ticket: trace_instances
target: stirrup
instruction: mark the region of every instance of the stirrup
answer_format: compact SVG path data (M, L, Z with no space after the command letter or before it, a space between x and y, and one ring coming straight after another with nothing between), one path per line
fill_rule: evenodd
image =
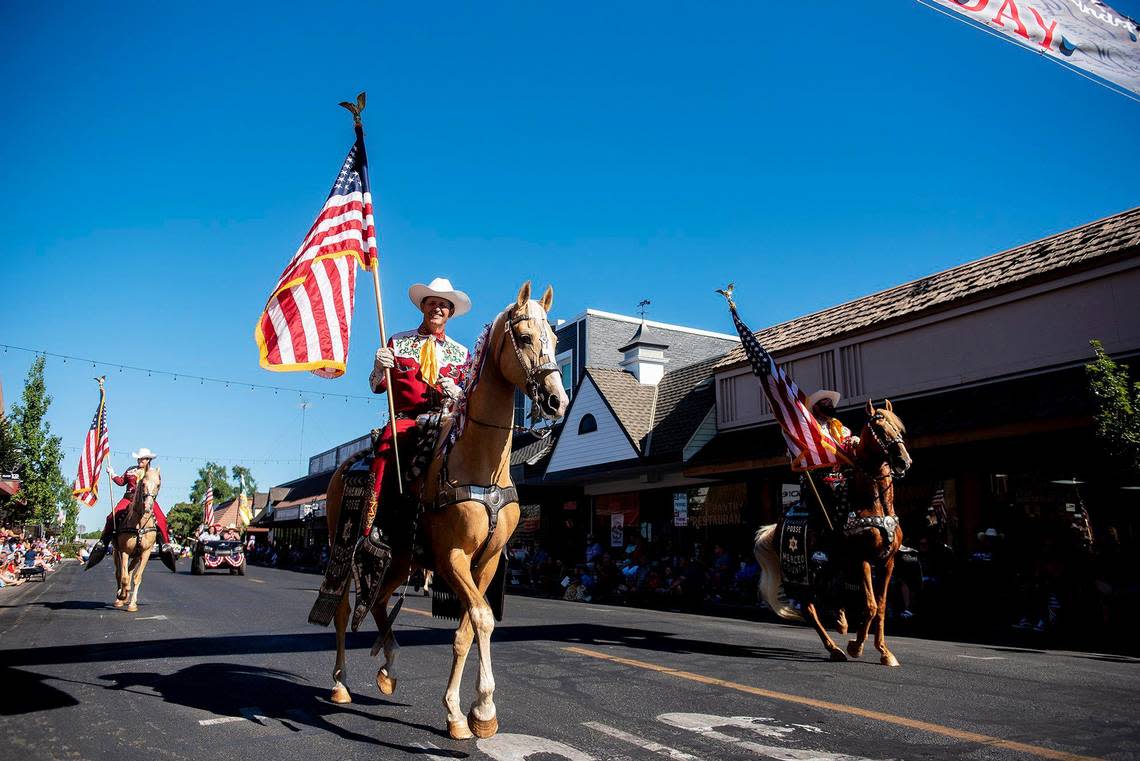
M391 548L385 541L377 528L373 527L369 535L359 539L355 548L352 561L352 571L357 590L356 602L351 622L352 631L357 631L361 622L374 605L378 599L386 572L391 560Z

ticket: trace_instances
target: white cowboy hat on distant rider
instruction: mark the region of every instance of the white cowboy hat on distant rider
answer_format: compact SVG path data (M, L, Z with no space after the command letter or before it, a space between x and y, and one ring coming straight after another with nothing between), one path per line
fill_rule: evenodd
M437 277L426 285L419 283L412 285L408 292L410 299L417 309L420 309L425 298L433 296L448 300L453 306L452 317L460 316L470 311L472 305L469 296L465 293L455 289L448 278Z
M820 389L808 396L807 401L807 406L809 410L813 409L817 403L824 399L830 399L832 409L837 407L841 397L839 393L835 391L826 389Z
M131 457L137 460L140 459L153 459L157 457L157 455L147 448L144 447L136 452L132 452Z

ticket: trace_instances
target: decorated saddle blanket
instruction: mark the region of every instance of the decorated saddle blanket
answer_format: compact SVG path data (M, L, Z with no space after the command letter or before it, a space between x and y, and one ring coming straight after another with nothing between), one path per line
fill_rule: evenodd
M809 518L805 515L789 515L784 518L781 530L779 547L781 570L785 584L805 586L810 584L808 536Z
M348 467L344 473L344 489L335 533L330 538L330 557L318 596L307 619L311 623L326 626L330 623L340 602L346 591L350 579L353 555L367 513L374 511L373 502L375 498L374 479L370 454L359 453L350 458Z

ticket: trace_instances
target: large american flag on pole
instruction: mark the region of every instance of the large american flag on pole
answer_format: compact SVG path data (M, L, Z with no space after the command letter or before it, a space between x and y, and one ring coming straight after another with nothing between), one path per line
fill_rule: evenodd
M758 378L784 436L794 472L852 463L852 455L816 419L807 406L806 397L796 384L761 345L752 332L740 319L733 301L729 297L729 304L734 323L754 373Z
M99 476L104 459L109 453L109 440L105 402L104 378L99 378L100 397L98 406L86 436L80 456L77 477L73 486L73 496L79 501L89 506L94 506L98 499Z
M367 270L377 265L377 245L362 126L356 126L356 141L348 153L325 203L299 248L275 285L255 330L261 366L274 371L309 370L322 377L338 377L345 372L354 299L356 263Z
M208 487L204 497L203 512L203 525L207 527L213 524L214 518L214 511L213 506L214 496L211 482Z

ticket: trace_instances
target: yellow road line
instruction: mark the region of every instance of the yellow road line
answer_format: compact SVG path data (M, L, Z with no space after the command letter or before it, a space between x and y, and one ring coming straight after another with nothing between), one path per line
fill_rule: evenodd
M775 691L672 668L653 663L620 657L589 649L573 646L561 648L567 652L655 672L708 685L717 686L767 698L865 718L898 725L963 741L973 742L1060 761L1103 761L1096 757L1086 756L1000 738L932 723L828 701Z
M419 610L414 608L409 607L402 610L405 612L411 613L413 614L430 618L432 614L430 612L426 611Z

